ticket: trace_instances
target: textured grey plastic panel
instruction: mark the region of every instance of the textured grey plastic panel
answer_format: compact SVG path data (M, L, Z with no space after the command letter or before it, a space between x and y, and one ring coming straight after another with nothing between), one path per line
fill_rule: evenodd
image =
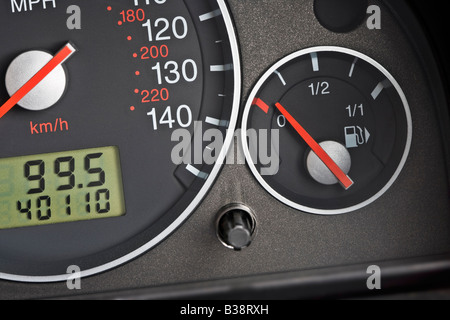
M364 24L354 32L343 34L332 33L322 27L314 17L313 0L228 0L235 20L243 63L243 105L248 92L266 69L281 58L295 51L312 46L323 45L343 46L362 52L385 66L401 85L409 101L414 125L412 149L407 163L397 182L383 197L368 207L353 213L337 216L317 216L296 211L282 204L269 195L257 182L246 165L225 165L221 174L208 196L187 222L174 234L152 251L125 265L106 273L82 280L82 291L73 292L67 290L65 283L43 284L27 284L0 281L0 298L35 298L91 294L103 292L157 287L202 281L220 281L222 285L234 277L245 288L245 278L290 272L311 275L325 268L335 268L336 272L344 272L347 266L360 266L363 273L370 264L397 260L422 258L450 252L450 224L449 189L443 147L436 108L430 88L438 88L440 83L430 83L421 60L398 22L383 3L375 0L369 2L382 7L382 30L368 30ZM253 209L257 220L257 234L251 246L240 252L235 252L224 247L216 238L215 226L216 214L222 206L236 202L244 203Z

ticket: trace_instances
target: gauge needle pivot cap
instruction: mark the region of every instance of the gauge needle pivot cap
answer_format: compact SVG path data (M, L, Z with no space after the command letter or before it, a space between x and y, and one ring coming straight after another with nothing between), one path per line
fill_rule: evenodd
M350 178L336 163L322 147L314 139L280 103L275 104L276 107L291 125L301 137L326 166L333 174L338 180L344 189L348 190L354 183Z
M6 76L6 86L11 98L0 107L0 119L17 104L26 109L36 111L44 110L52 106L61 98L65 91L66 87L66 75L64 70L61 66L76 50L72 43L68 43L54 56L42 51L28 51L18 56L9 66Z

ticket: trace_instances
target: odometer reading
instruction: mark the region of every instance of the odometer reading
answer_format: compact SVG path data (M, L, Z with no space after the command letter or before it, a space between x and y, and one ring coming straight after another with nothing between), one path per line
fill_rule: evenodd
M34 226L120 216L125 215L125 208L118 148L114 147L106 147L92 149L10 158L0 160L0 174L3 178L0 182L0 229L5 229Z

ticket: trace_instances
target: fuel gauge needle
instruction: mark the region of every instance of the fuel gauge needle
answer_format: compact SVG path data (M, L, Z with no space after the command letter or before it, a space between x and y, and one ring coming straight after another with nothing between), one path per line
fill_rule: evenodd
M67 43L58 53L27 82L14 94L13 94L9 100L0 107L0 119L26 96L42 81L56 68L66 61L70 56L77 51L71 43Z
M336 163L327 153L314 139L294 118L280 103L276 103L275 106L292 126L301 137L308 145L312 150L320 159L339 181L342 186L347 190L355 183L343 171Z

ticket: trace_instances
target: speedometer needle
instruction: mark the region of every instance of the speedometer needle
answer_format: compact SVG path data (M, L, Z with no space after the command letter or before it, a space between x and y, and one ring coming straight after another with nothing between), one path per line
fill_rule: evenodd
M0 107L0 119L8 112L18 103L29 93L43 80L56 68L68 59L77 50L68 42L58 53L27 82L14 94L13 94L9 100Z
M276 103L275 106L292 126L296 131L308 145L312 150L320 159L339 181L342 186L347 190L351 187L354 183L343 171L336 163L327 153L312 137L294 118L280 103Z

